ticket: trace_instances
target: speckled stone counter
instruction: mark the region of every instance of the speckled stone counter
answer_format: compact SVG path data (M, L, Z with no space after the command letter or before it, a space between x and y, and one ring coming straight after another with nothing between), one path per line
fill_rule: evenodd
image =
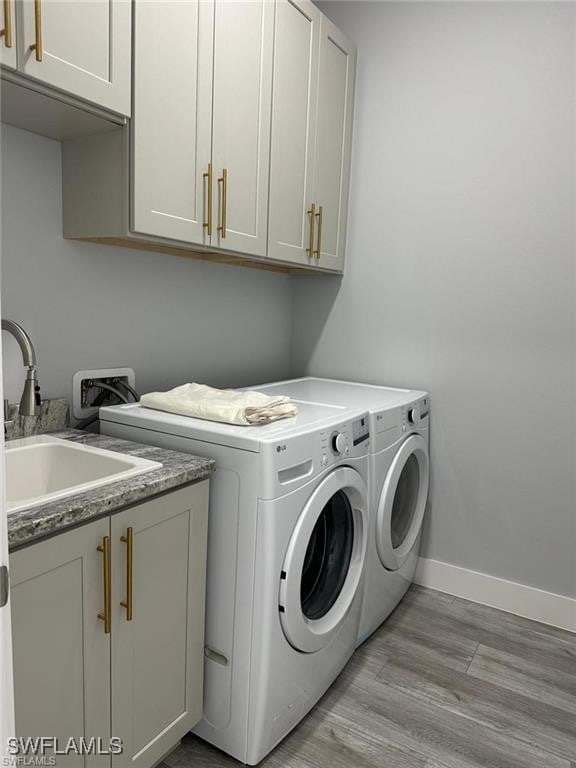
M9 422L6 428L6 435L8 439L14 439L60 431L68 427L69 423L69 402L63 398L43 400L36 416L19 416L19 404L15 403L8 406L8 416Z
M162 468L105 485L101 487L28 509L8 513L8 534L10 551L25 546L38 540L114 512L157 495L209 477L215 466L214 460L110 437L68 429L61 432L53 432L52 436L69 440L87 445L160 462Z

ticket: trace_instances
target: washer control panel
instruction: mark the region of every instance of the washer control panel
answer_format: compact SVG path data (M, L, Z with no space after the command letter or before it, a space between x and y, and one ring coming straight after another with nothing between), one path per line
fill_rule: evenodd
M350 422L341 423L332 429L320 432L321 466L326 467L338 460L352 456L363 455L368 449L370 434L368 416L363 416Z
M369 421L367 415L352 422L352 427L353 445L355 446L363 444L369 440Z
M370 422L368 412L357 411L348 412L348 418L333 418L317 428L297 435L292 435L279 440L268 440L263 442L260 454L261 462L259 497L263 499L276 498L299 484L306 483L317 474L338 465L346 465L349 460L366 457L370 449Z
M402 431L405 432L414 427L425 426L429 417L430 407L429 398L425 397L418 401L409 404L402 408Z
M348 455L350 448L346 434L338 431L336 431L332 434L331 441L331 447L334 454L339 455Z

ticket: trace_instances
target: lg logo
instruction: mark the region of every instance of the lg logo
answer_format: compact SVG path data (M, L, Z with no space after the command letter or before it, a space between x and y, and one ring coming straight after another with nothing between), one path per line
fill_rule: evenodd
M277 445L276 448L277 453L279 453L287 450L287 445L285 444L282 445Z

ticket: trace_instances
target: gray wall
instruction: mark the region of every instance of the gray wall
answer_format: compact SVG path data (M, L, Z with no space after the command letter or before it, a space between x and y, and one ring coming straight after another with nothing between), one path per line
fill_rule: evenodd
M334 2L320 6L354 40L359 49L347 273L344 280L308 278L295 282L293 371L429 389L433 397L431 514L424 549L429 557L562 594L576 595L576 534L574 486L575 299L574 172L576 126L574 120L575 5L571 3L392 3Z
M290 357L291 283L287 276L151 253L67 241L62 238L60 143L3 124L2 129L2 314L19 322L29 331L37 350L40 380L44 396L68 395L73 374L77 369L127 365L135 369L139 388L145 391L195 380L220 386L245 384L287 375ZM23 372L19 350L11 337L3 333L5 391L11 400L19 399Z
M223 385L273 379L288 374L292 284L294 289L292 374L311 373L429 389L433 396L433 486L425 555L562 594L576 595L574 469L575 402L574 263L574 3L355 3L336 2L322 7L360 46L347 272L345 278L286 278L256 271L62 240L59 144L11 128L3 127L2 314L23 322L37 344L43 392L52 396L68 393L72 372L81 367L132 365L143 391L192 379ZM15 344L4 334L6 387L12 399L19 394L21 369Z

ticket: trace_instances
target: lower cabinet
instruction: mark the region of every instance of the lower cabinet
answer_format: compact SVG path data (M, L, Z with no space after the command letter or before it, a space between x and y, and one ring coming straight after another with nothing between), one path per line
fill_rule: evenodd
M104 633L103 623L97 616L103 609L103 556L97 549L109 534L109 519L104 519L11 554L10 558L16 722L17 736L23 738L48 736L57 738L59 743L65 745L70 738L100 736L106 746L111 736L110 665L110 635ZM73 755L58 756L56 764L60 767L104 766L111 758Z
M155 765L201 718L202 710L205 581L208 503L208 480L133 507L13 553L11 559L16 727L18 737L56 736L59 750L66 749L70 739L99 742L102 751L119 754L57 755L57 766L149 767ZM123 751L116 749L120 739Z
M121 737L124 743L124 754L112 760L114 766L150 766L163 757L202 717L204 641L204 599L205 591L208 485L194 486L194 495L188 505L175 494L164 497L160 515L158 502L150 502L111 517L111 541L117 543L112 560L113 627L112 634L112 734Z

